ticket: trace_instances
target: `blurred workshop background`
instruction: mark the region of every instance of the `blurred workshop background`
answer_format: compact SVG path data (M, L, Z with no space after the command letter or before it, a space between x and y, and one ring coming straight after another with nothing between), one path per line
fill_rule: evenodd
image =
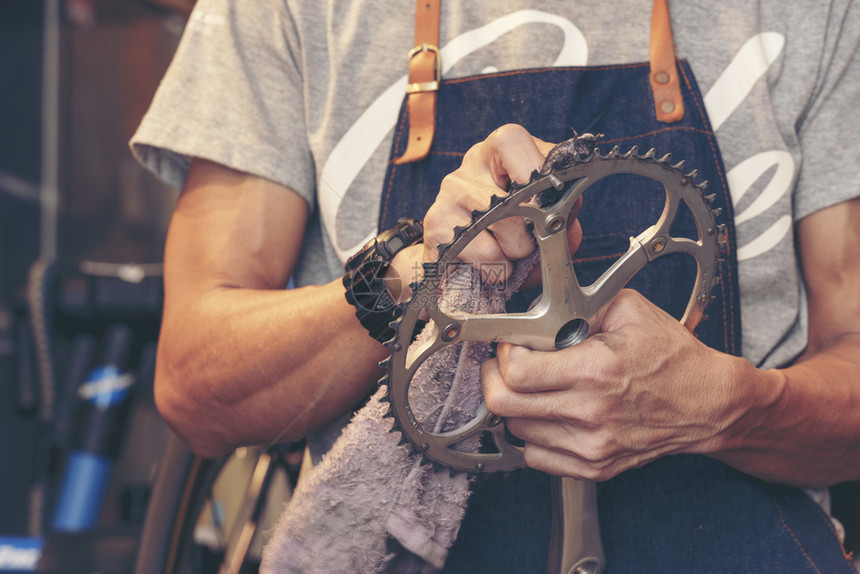
M177 45L194 0L3 0L0 4L0 386L0 571L33 571L39 559L53 553L55 564L41 571L95 571L83 558L70 560L69 544L84 553L86 542L74 532L108 531L126 564L135 550L158 462L170 434L152 405L151 385L161 301L161 259L167 224L177 195L134 162L126 144L145 111Z
M271 527L292 491L302 459L302 444L240 449L219 460L204 460L191 454L158 415L152 397L152 382L162 302L162 255L167 227L177 194L137 164L127 146L173 56L195 0L0 0L0 572L147 574L211 572L242 574L257 572L264 531Z

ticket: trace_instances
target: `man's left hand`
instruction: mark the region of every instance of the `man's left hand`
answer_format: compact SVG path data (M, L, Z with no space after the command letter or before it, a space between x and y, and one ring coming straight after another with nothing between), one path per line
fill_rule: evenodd
M526 443L524 454L527 466L553 474L602 481L664 455L681 452L708 452L719 447L721 433L744 414L749 400L730 372L736 358L717 352L701 343L675 319L632 290L622 290L607 309L598 332L576 346L546 353L508 344L499 344L496 358L483 365L484 398L490 412L506 417L509 430Z

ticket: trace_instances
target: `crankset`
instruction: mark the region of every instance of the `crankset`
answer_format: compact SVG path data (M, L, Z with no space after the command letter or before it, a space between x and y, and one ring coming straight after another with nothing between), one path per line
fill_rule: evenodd
M702 318L714 281L723 227L714 222L718 212L710 207L714 197L704 194L706 183L696 183L696 171L686 172L684 162L672 164L669 154L658 159L653 149L641 156L635 147L622 154L617 146L604 156L594 144L594 137L587 134L562 143L551 151L542 169L533 173L528 184L512 184L507 195L493 198L487 210L474 212L471 224L456 229L452 242L439 246L438 260L425 265L424 279L414 287L411 299L403 305L402 314L394 323L395 335L387 344L390 350L385 382L396 427L410 444L427 459L457 471L476 472L506 471L524 466L522 449L515 437L506 432L504 420L488 411L482 401L469 421L457 428L441 431L424 424L415 416L410 401L410 384L426 359L450 346L469 341L508 342L539 350L561 349L582 342L600 323L603 312L628 281L648 263L670 254L687 254L696 261L696 278L681 321L691 332ZM458 255L475 237L496 222L512 217L525 218L538 249L543 291L529 308L522 312L478 314L440 306L439 279L456 266ZM581 195L603 179L626 173L656 181L665 191L665 203L656 222L630 239L629 248L590 285L579 285L565 233L572 209ZM691 237L673 236L670 230L682 205L692 214L696 232ZM420 338L420 344L409 345L428 316L430 333ZM482 443L480 449L462 447L467 441Z

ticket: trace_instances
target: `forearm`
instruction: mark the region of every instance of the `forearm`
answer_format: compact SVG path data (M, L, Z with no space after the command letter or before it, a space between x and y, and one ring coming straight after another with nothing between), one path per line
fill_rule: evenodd
M185 307L172 308L168 300L160 343L155 387L159 410L195 452L211 457L238 445L299 438L349 410L371 391L380 373L377 363L384 355L384 348L368 336L354 316L354 310L344 299L342 287L337 280L329 285L288 290L214 289Z
M759 372L751 366L738 372L740 385L747 385L755 398L750 401L751 407L719 437L719 448L711 455L745 472L767 480L802 486L824 486L847 480L860 478L860 356L860 335L847 335L811 356L805 357L790 367Z

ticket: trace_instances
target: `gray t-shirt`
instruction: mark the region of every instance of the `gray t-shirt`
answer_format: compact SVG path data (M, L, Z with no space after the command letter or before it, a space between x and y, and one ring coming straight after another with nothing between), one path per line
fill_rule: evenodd
M401 1L199 0L174 59L131 145L137 159L174 187L182 187L191 157L201 157L284 184L302 196L313 209L295 279L298 285L326 282L341 276L343 261L376 231L381 190L395 122L405 89L406 55L413 43L414 3ZM814 211L860 195L860 116L854 108L860 99L860 61L857 56L860 8L847 0L783 2L779 0L672 1L670 8L678 56L690 60L720 145L736 213L744 354L756 366L774 367L792 360L806 345L805 301L794 242L793 223ZM624 64L648 60L651 0L612 0L594 4L563 0L442 2L441 40L444 79L504 70L551 66Z

